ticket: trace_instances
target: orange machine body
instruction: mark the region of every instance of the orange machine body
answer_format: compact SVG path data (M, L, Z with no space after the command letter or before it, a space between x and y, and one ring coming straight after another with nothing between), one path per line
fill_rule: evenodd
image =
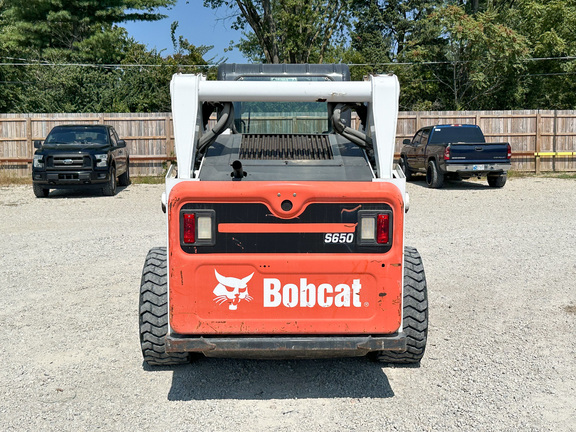
M181 181L171 188L168 198L168 236L169 322L172 333L183 335L386 335L399 331L402 318L403 230L404 204L401 191L391 182L259 182ZM359 232L358 215L367 208L371 211L380 206L390 214L390 240L387 247L357 247ZM212 212L215 240L208 246L182 246L182 212L195 210ZM250 217L253 207L258 209L258 217ZM226 217L222 214L235 213Z

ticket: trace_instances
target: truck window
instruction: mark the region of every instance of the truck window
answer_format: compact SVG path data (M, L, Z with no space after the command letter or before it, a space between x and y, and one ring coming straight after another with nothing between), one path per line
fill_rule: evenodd
M47 136L44 144L50 146L86 144L90 145L93 144L101 145L106 143L106 141L102 142L100 138L105 129L99 126L55 126Z
M430 129L426 129L422 131L422 135L421 142L422 145L427 145L429 137L431 131Z
M422 130L421 130L419 131L418 131L413 140L413 144L416 145L417 145L421 142L422 136Z
M116 137L112 130L109 130L109 134L111 145L115 147L116 146L118 145Z
M442 143L484 143L485 139L480 128L474 127L457 127L443 127L435 128L430 141L431 144Z

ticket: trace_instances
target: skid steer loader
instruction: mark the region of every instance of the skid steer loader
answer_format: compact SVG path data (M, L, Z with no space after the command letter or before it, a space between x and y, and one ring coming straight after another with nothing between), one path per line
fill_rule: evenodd
M408 205L404 174L393 166L399 90L395 75L372 76L364 82L351 82L346 65L238 65L220 65L217 80L210 81L201 75L174 75L171 82L172 107L177 167L169 168L162 204L167 216L167 248L159 247L149 251L143 270L140 297L140 339L144 360L151 365L171 365L189 361L191 352L209 357L306 358L373 355L382 362L419 363L425 351L428 322L427 288L422 261L416 249L404 245L404 218ZM352 110L357 113L358 127L350 125Z

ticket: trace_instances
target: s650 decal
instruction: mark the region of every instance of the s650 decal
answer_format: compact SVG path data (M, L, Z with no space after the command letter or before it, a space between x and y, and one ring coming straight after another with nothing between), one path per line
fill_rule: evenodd
M340 244L344 243L348 244L353 242L354 240L354 233L327 233L324 238L324 242L327 243L340 243Z

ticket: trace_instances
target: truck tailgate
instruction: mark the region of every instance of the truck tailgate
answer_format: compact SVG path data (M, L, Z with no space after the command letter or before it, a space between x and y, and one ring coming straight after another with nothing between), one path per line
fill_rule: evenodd
M469 162L488 163L507 162L508 147L508 143L452 143L450 146L450 163L465 163Z

